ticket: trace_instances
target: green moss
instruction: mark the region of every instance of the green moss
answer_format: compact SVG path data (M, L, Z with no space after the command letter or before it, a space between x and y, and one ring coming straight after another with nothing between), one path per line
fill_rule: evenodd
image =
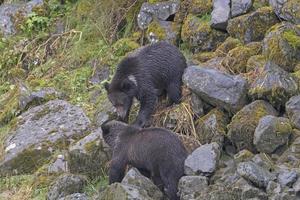
M292 125L287 121L283 122L277 121L276 126L275 124L275 128L276 134L286 134L288 135L292 133L293 131Z
M0 100L0 126L4 125L14 118L14 117L18 115L20 111L19 108L19 100L20 92L18 87L14 87L14 88L2 96Z
M140 47L140 45L134 41L128 38L123 38L114 43L113 46L114 54L119 57L125 56L128 53Z
M283 35L284 39L288 41L288 42L293 48L298 49L300 50L300 36L296 34L297 33L293 30L288 30L284 32Z
M191 3L190 1L188 12L194 14L198 15L196 16L201 16L206 15L212 11L212 0L191 0Z
M233 73L242 73L246 72L246 66L248 59L252 56L259 54L260 50L258 49L253 48L249 48L245 46L239 46L229 51L227 55L223 60L221 64L227 69Z
M271 110L271 106L265 102L260 100L253 102L245 107L234 115L231 122L227 127L229 131L228 132L228 136L233 143L237 146L238 150L248 149L248 150L252 151L255 149L253 143L253 138L255 130L261 118L267 115L274 115L275 110Z
M95 148L96 150L98 146L97 141L93 141L89 142L84 145L84 150L85 148L86 152L91 153L95 151Z
M278 19L276 17L272 8L270 7L262 7L257 10L257 11L231 19L229 21L227 29L229 33L232 37L237 38L244 42L244 43L248 43L254 41L259 41L263 39L265 35L265 34L270 27L277 23Z
M263 66L266 64L267 60L265 57L266 56L260 55L256 55L252 56L248 59L246 67L246 72L252 72L256 70L263 69Z
M198 137L201 144L209 143L214 142L218 142L218 143L222 142L222 137L226 136L227 129L226 127L229 122L229 118L228 117L225 113L218 109L213 109L206 115L202 117L196 121L196 128Z
M194 59L200 62L201 63L205 62L215 57L216 57L216 56L215 52L203 52L193 55L193 59Z
M152 32L153 33L157 36L159 40L165 40L166 38L166 31L157 21L153 21L148 27L147 31L147 35L148 35Z

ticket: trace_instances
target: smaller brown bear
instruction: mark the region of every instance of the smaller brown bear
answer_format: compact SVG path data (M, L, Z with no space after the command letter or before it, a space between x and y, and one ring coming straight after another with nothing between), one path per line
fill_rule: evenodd
M137 168L141 173L149 178L167 195L170 200L176 200L180 198L177 195L177 188L179 179L184 175L184 162L188 154L185 148L176 134L172 133L172 132L162 128L139 128L135 126L131 126L121 122L113 120L105 123L101 126L105 142L112 148L113 152L109 174L109 184L117 182L121 182L124 177L127 165Z

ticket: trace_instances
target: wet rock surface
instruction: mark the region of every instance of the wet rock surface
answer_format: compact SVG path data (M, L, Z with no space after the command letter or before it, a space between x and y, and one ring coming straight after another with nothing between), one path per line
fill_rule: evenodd
M0 174L17 174L33 172L36 169L49 159L53 151L53 148L57 148L62 149L67 148L62 144L59 148L59 144L69 143L71 139L75 139L84 136L89 129L90 121L83 112L81 108L72 105L65 101L59 100L54 100L42 105L30 109L19 117L19 121L15 131L11 135L5 142L5 154L0 166ZM32 159L25 159L29 157ZM18 163L23 163L22 165Z
M186 175L198 175L211 176L214 172L216 169L218 165L218 161L220 156L220 148L218 144L216 143L210 143L212 144L207 144L203 145L198 148L188 156L185 162L184 170Z
M192 66L187 68L183 76L183 82L197 95L206 102L208 102L212 105L217 106L223 108L229 112L234 113L241 109L247 102L247 82L242 78L238 76L234 76L223 73L217 70L198 67L199 66Z

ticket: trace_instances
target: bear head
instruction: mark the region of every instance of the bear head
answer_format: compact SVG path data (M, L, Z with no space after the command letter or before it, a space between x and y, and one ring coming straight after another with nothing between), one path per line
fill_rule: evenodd
M119 118L119 120L126 122L128 122L128 118L133 99L136 94L136 85L131 80L127 79L125 79L119 84L110 84L106 82L104 85L105 90L107 91L108 97L108 98L112 104L115 108Z
M106 143L112 148L114 148L115 144L116 144L117 138L121 132L122 131L127 127L128 127L128 125L120 121L112 120L111 121L107 121L102 124L101 126L103 138Z

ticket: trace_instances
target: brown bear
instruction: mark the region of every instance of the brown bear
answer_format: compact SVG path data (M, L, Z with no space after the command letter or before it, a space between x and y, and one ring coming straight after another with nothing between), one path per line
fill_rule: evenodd
M161 128L139 128L135 126L128 125L122 122L116 121L112 121L106 122L101 126L105 142L112 148L113 152L112 159L110 164L109 179L109 184L117 182L121 182L124 177L127 165L137 168L141 173L149 178L167 195L170 200L175 200L180 198L177 195L177 188L179 179L184 175L184 162L188 154L185 148L176 134L168 130Z
M173 45L166 42L158 42L140 48L126 57L118 64L116 72L110 84L106 83L104 86L107 91L109 99L117 111L120 120L126 122L128 121L128 117L134 96L140 103L140 109L137 118L133 124L140 127L143 127L153 112L159 96L164 93L166 93L169 99L169 104L175 103L179 103L181 98L181 93L182 77L184 70L187 66L185 57L183 55L176 46Z

